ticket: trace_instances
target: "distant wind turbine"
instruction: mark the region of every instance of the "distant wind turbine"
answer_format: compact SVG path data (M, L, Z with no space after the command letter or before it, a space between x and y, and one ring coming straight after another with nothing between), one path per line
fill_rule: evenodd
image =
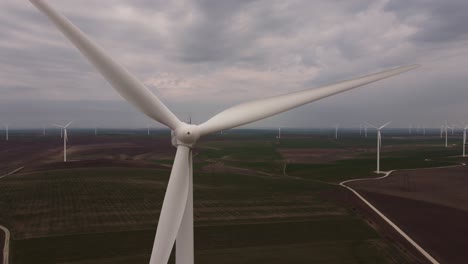
M281 128L282 127L278 128L278 134L277 139L281 139Z
M464 127L463 138L463 157L466 157L465 149L466 147L467 137L467 133L468 125Z
M376 129L377 129L377 168L376 173L379 174L380 172L380 150L382 145L381 136L381 129L382 129L391 123L391 121L379 127L373 125L368 123L367 124L372 127Z
M449 127L446 121L444 129L445 137L445 148L448 148L448 131Z
M341 125L337 124L335 126L335 139L338 139L338 134L339 126Z
M454 131L456 127L457 126L452 124L449 128L451 129L451 135L454 135Z
M56 124L52 124L55 126L61 128L61 131L63 131L63 137L64 155L64 162L67 162L67 140L68 142L67 128L72 122L71 120L69 123L64 126Z
M46 15L55 25L81 52L122 96L144 113L153 119L171 128L174 145L177 149L161 211L149 264L166 264L176 242L176 250L175 254L177 264L194 263L193 214L193 175L192 150L200 137L254 122L336 94L417 68L417 65L402 67L385 71L314 89L310 89L252 101L231 107L219 113L207 121L199 125L193 125L183 122L156 96L141 82L120 64L107 54L105 50L94 43L82 32L63 16L57 12L44 1L40 0L29 0L32 4Z
M7 123L5 126L5 137L6 141L9 141L9 126Z

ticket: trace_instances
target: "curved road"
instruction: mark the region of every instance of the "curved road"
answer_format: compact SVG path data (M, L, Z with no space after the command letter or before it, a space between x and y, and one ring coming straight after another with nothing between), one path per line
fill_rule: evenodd
M2 252L0 255L0 260L2 260L1 264L8 264L9 262L9 248L10 238L10 234L9 230L5 227L1 225L0 224L0 229L3 234L0 234L0 248L3 248ZM21 167L4 175L0 176L0 179L17 172L24 168L25 167Z
M356 191L352 188L346 185L346 183L358 181L377 180L383 179L389 176L391 173L397 170L387 171L384 176L373 178L364 178L348 180L341 182L340 185L345 188L349 189L353 193L368 206L404 238L419 251L422 255L426 257L429 262L435 264L439 264L439 262L426 251L394 223L389 219L381 212L367 200ZM409 169L403 171L414 170L444 168L461 166L465 166L465 163L460 163L459 165L455 165L439 167L426 168L416 169Z

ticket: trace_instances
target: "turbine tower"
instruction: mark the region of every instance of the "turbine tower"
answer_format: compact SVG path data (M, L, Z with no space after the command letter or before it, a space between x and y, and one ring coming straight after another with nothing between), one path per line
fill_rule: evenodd
M52 8L44 0L30 0L32 4L46 15L55 25L81 52L96 68L121 96L151 118L169 127L172 131L172 141L177 149L162 207L150 260L150 264L166 264L171 253L174 243L176 243L176 264L194 264L193 213L193 181L192 150L200 137L257 121L324 98L417 68L418 65L407 66L389 70L322 87L252 101L229 108L217 114L207 121L199 125L188 124L181 121L141 82L122 66L107 54L105 50L94 43L67 19Z
M340 125L338 124L336 124L335 127L335 139L338 139L338 130Z
M372 125L368 123L367 124L372 127L376 129L377 129L377 168L376 173L379 174L380 172L380 150L382 145L381 138L381 129L382 129L391 123L391 121L379 127Z
M279 127L278 130L278 134L277 139L281 139L281 127Z
M445 138L445 148L448 148L448 129L449 127L446 121L444 128Z
M67 162L67 140L68 142L67 127L74 121L70 121L69 123L64 126L56 124L52 124L55 126L60 128L63 133L63 137L64 155L64 162Z
M463 157L466 157L466 153L465 151L467 139L467 133L468 125L464 127L463 136Z
M7 123L5 126L5 137L6 141L9 141L9 126Z

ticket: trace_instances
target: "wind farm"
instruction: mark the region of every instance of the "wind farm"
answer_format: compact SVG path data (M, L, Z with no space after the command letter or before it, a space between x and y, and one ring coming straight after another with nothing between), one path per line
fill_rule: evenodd
M430 46L416 44L433 40L396 4L384 2L357 7L352 4L314 4L332 20L320 20L320 14L303 13L308 2L267 3L260 1L246 3L190 1L179 3L118 2L31 0L24 3L3 3L5 21L29 14L9 35L1 24L6 41L0 41L1 72L0 77L0 117L5 127L5 138L0 143L0 263L148 263L153 264L238 263L463 263L468 259L466 234L468 170L466 166L466 126L461 126L466 104L458 82L449 82L444 74L463 79L462 67L451 67L461 57L438 50L424 57L422 51ZM357 20L341 20L347 14L361 14ZM8 57L12 50L22 50L24 56ZM439 91L440 82L449 87L442 97ZM17 38L25 40L23 46L10 44ZM379 126L374 120L394 120ZM75 120L64 125L54 120Z

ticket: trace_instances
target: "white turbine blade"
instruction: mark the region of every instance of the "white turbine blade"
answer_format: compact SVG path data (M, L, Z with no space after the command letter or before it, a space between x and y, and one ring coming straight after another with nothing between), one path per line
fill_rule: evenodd
M379 129L379 127L373 125L367 122L364 122L367 126L372 127L376 129Z
M50 124L53 126L60 128L64 128L64 126L56 124Z
M29 0L32 4L46 15L56 26L81 52L96 68L104 77L117 91L120 95L150 117L172 129L176 129L181 122L148 88L122 66L116 62L100 47L94 43L82 32L68 20L49 6L45 1L39 0Z
M66 128L74 121L70 121L69 123L64 126L64 128Z
M398 68L377 73L354 79L341 82L315 89L311 89L263 99L252 101L235 106L221 112L199 126L201 135L209 134L218 131L225 130L266 118L311 102L364 85L408 71L419 67L419 65L413 65Z
M391 121L385 124L378 128L381 129L382 129L391 123L393 121Z
M182 220L186 205L188 196L189 188L190 158L189 160L190 150L187 146L179 145L176 154L169 181L164 200L157 228L156 235L150 260L150 264L166 264L170 256Z

